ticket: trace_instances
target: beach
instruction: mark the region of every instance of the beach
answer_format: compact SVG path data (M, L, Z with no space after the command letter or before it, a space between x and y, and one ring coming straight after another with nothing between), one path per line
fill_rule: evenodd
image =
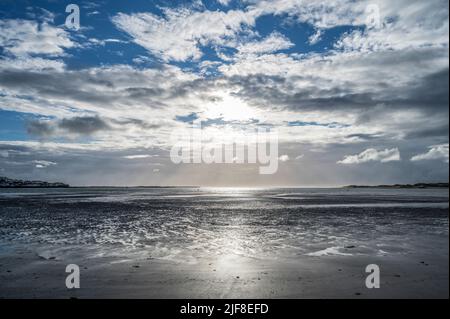
M332 189L149 189L122 189L7 190L0 193L0 298L174 298L178 299L233 298L255 299L266 298L448 298L448 190L354 190ZM77 264L80 269L81 289L67 289L65 284L67 264ZM381 289L367 289L365 267L371 264L380 266Z

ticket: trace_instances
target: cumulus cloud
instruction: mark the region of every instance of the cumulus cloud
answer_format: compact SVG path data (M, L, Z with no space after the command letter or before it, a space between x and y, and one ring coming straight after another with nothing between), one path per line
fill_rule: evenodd
M385 163L395 161L400 161L401 157L398 148L392 149L387 149L379 151L375 149L368 149L359 154L355 155L351 155L345 156L343 160L339 161L338 164L343 164L347 165L352 164L360 164L370 162L378 162Z
M441 160L445 162L445 163L449 163L449 144L444 144L440 145L437 145L429 147L429 151L426 153L416 155L411 158L411 161L415 162L415 161L436 160Z

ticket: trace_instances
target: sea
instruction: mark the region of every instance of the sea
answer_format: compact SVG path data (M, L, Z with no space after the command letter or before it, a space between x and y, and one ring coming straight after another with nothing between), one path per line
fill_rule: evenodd
M87 258L108 257L118 259L148 258L163 260L168 262L196 264L203 259L227 255L274 261L300 258L325 258L329 256L340 256L345 259L354 256L389 256L426 253L431 251L448 256L449 208L449 189L354 189L346 188L324 189L284 188L247 189L243 188L84 188L42 189L0 189L0 255L22 247L33 249L43 258L57 258L75 252Z

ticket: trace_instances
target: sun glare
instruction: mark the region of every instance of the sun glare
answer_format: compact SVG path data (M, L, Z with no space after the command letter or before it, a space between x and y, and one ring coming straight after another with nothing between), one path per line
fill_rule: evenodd
M225 121L247 121L256 118L257 114L256 110L248 105L243 101L237 97L233 96L228 93L223 93L219 95L220 99L209 104L208 105L204 114L207 118L212 119L221 119Z

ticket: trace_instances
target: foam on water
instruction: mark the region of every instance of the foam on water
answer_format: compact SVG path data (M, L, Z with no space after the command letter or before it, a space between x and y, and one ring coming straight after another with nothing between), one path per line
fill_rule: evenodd
M345 248L341 247L330 247L323 250L306 254L307 256L316 257L326 256L333 255L348 256L352 256L352 254L343 252L340 250Z

